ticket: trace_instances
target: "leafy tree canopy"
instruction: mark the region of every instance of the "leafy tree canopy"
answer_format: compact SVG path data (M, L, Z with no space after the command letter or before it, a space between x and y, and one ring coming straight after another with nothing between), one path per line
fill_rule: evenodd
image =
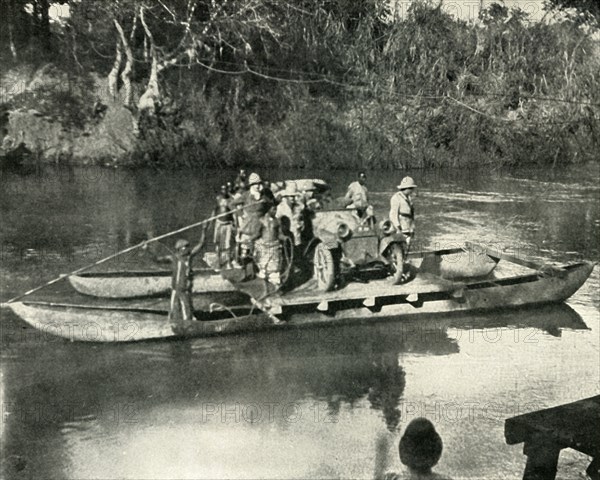
M562 9L567 9L572 8L577 10L585 15L589 15L593 17L598 21L600 21L600 0L547 0L547 6L551 8Z

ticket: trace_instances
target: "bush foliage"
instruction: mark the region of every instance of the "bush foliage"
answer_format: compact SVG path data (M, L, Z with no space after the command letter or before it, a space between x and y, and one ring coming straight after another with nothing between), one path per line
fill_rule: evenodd
M132 105L138 119L138 143L126 161L159 167L260 165L344 168L350 167L383 168L535 164L553 165L596 160L600 145L600 55L598 32L591 24L567 17L554 21L532 22L523 11L492 4L475 23L454 19L439 6L420 0L413 1L405 18L395 19L383 1L309 0L294 2L243 0L227 3L256 6L259 27L238 13L206 11L212 3L200 1L189 32L176 30L171 19L161 31L161 17L147 6L149 27L162 32L150 38L139 25L136 8L144 8L144 0L117 1L105 15L131 27L128 36L135 61L132 78L138 99L146 87L152 67L148 41L157 42L153 55L186 46L185 56L169 64L165 52L160 77L160 98L151 112ZM105 77L113 67L115 32L109 21L93 23L90 2L74 3L68 26L54 35L65 54L55 53L55 65L84 77L92 72ZM3 51L6 62L32 62L32 58L9 59L6 47ZM197 25L196 43L183 44ZM62 104L77 105L77 101L65 99L61 92Z

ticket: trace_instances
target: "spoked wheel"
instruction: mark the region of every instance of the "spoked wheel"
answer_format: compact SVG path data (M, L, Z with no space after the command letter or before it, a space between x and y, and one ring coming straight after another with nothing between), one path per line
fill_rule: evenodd
M406 277L404 274L404 253L401 245L397 244L393 244L390 248L390 253L389 253L393 275L392 281L394 285L400 284L406 281Z
M318 289L322 291L328 291L333 288L335 281L335 270L334 259L331 251L323 244L319 243L315 249L314 258L314 275L317 281Z

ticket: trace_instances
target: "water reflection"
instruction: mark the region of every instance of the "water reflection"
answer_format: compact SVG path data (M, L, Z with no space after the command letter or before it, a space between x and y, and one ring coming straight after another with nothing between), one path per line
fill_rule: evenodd
M292 331L196 340L185 342L148 342L143 344L90 346L57 341L49 343L21 342L15 337L3 352L21 350L19 358L3 357L4 428L2 445L7 476L68 478L111 477L150 478L144 462L140 463L140 448L144 448L145 456L162 459L153 465L164 477L183 478L225 474L205 452L228 459L227 444L248 448L248 456L238 460L238 467L259 477L308 475L307 466L282 467L283 458L272 459L281 469L269 470L254 447L278 449L277 442L306 442L316 444L324 453L332 448L331 441L350 442L354 435L366 435L378 449L376 462L384 462L382 442L387 445L375 423L392 433L397 431L404 412L401 407L407 379L405 358L456 355L468 337L461 334L472 329L509 328L535 328L557 335L564 329L579 330L587 328L581 317L566 304L499 314ZM170 463L163 452L183 452L189 462L186 466ZM327 462L313 451L315 464ZM236 477L230 469L225 476ZM363 421L353 417L360 412Z

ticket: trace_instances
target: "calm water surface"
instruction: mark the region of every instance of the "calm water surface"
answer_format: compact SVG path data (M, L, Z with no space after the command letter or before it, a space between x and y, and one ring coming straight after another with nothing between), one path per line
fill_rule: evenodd
M382 471L403 469L397 457L397 443L408 421L419 415L432 419L444 440L445 450L437 470L457 478L520 478L525 463L521 445L509 446L504 443L503 424L506 417L599 394L600 319L599 276L597 267L585 286L564 305L475 316L400 321L367 326L282 332L187 341L113 345L76 344L34 332L6 309L1 310L2 346L0 378L2 473L3 478L370 478ZM207 172L163 174L95 169L47 170L1 173L1 301L147 238L202 219L211 212L213 192L235 172ZM431 248L462 244L466 240L492 243L545 261L600 260L600 196L598 166L564 171L458 172L413 173L419 188L418 211L418 247ZM378 216L382 216L403 172L371 173L369 183ZM321 177L331 181L335 195L342 195L354 172L270 172L271 179ZM576 478L587 468L588 458L570 450L561 454L558 478ZM136 254L111 262L107 269L149 266L148 259ZM63 285L36 298L66 298L74 302L87 301Z

